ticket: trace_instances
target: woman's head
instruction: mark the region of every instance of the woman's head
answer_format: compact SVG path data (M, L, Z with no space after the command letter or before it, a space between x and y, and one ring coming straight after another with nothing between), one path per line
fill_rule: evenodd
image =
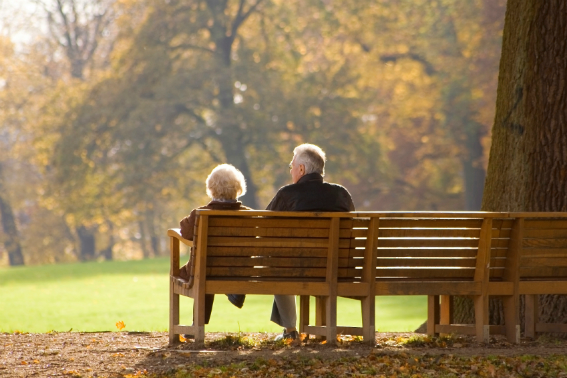
M244 176L237 168L229 164L221 164L214 168L207 178L206 181L206 189L207 195L213 199L226 200L234 200L246 193L246 184Z

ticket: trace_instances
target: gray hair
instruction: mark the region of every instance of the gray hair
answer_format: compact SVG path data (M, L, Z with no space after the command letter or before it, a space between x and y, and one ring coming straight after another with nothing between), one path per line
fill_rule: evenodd
M305 174L314 173L318 173L324 176L324 169L326 158L324 151L319 147L315 145L306 143L296 147L294 150L295 162L298 164L303 164L305 167Z
M206 189L207 195L213 199L228 200L234 200L246 193L246 184L244 176L239 170L232 165L228 164L221 164L214 168L207 178L206 181Z

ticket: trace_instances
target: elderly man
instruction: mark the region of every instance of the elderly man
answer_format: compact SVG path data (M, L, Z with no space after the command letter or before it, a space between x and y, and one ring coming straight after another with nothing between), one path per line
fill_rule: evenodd
M322 149L312 144L302 144L294 149L294 156L289 166L293 184L287 185L279 189L279 190L266 209L276 211L332 211L341 212L354 211L355 209L352 199L346 188L337 184L328 183L323 181L326 156ZM295 339L299 336L296 327L297 320L295 296L291 295L275 295L272 312L271 320L284 328L282 335L277 336L276 340L287 339Z

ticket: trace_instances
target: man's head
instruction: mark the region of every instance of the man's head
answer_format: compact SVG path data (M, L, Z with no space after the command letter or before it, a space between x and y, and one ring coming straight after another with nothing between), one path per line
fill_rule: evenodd
M318 173L324 176L324 167L326 159L326 156L323 150L319 147L315 145L306 143L296 147L294 150L294 156L292 161L290 164L290 171L293 183L297 183L300 178L307 174L314 173Z
M243 174L235 167L229 164L221 164L214 168L206 180L206 191L208 196L213 199L224 200L234 200L246 193L246 183Z

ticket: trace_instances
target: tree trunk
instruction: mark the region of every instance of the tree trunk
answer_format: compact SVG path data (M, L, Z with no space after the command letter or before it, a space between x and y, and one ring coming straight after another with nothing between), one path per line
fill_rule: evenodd
M3 181L2 166L0 163L0 216L2 223L2 230L5 235L4 240L4 246L8 253L9 261L10 266L24 265L24 260L20 243L19 236L12 208L5 195L6 191Z
M492 144L482 207L485 211L567 211L567 85L567 3L563 0L509 0L507 6L496 108L496 115L492 133ZM540 318L542 322L564 322L567 317L567 298L560 296L540 296ZM492 314L491 319L502 319L501 314Z
M483 148L481 142L481 134L482 126L471 120L467 120L472 124L466 133L464 142L466 154L462 159L463 170L464 174L465 192L465 210L475 211L481 208L485 179L486 174L483 165Z
M96 251L95 246L95 230L82 225L76 228L80 243L79 252L79 259L82 261L90 261L94 260Z
M139 240L143 255L143 259L147 259L151 257L151 251L148 249L147 242L146 228L144 222L144 220L140 220L138 223L140 234L141 235Z
M106 261L110 261L113 260L113 247L115 243L114 234L114 227L112 222L111 221L107 221L108 229L108 243L107 247L100 252L100 254Z
M215 78L217 83L219 104L217 127L218 140L219 140L225 153L226 162L233 165L240 170L246 179L247 187L247 193L239 199L246 205L254 209L258 209L257 194L257 189L252 179L248 162L245 153L246 145L244 141L244 133L240 126L234 101L234 80L232 76L231 59L235 35L226 33L229 27L222 22L217 22L210 31L216 47L215 60L217 69ZM211 7L219 18L224 18L224 8L219 4ZM237 31L233 29L233 34Z

